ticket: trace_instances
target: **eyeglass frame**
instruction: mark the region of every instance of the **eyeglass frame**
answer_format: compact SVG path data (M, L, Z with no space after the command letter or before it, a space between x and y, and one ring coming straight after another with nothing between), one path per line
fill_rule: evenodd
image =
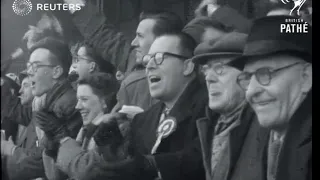
M264 67L260 68L253 72L242 72L242 73L238 75L237 79L237 83L243 90L247 90L251 79L253 74L255 76L258 83L263 86L267 86L270 85L271 82L273 77L274 77L274 74L282 70L287 69L296 65L304 63L302 62L297 62L280 68L274 69L270 69L270 67ZM266 75L268 75L268 79L267 83L263 83L261 82L261 78L258 78L258 73L260 69L260 71L265 70L267 70L267 74L263 74ZM248 80L249 82L246 88L245 88L241 85L240 81L244 79L240 79L241 76L245 76L243 75L250 75L250 78Z
M81 57L83 56L75 55L76 54L72 55L72 63L77 63L81 61L79 59L85 60L89 62L94 62L94 60L87 58ZM74 59L78 60L75 62Z
M39 68L44 67L55 67L58 65L54 65L50 64L52 65L46 64L40 64L40 62L31 62L33 63L28 62L27 65L27 74L31 74L28 72L30 72L30 68L32 68L31 71L32 69L32 73L36 73L37 72ZM36 67L33 66L36 65Z
M156 52L158 53L144 55L142 58L143 65L146 66L149 62L150 61L153 59L154 63L158 66L162 64L165 58L163 57L166 55L167 55L181 59L188 59L191 57L188 57L181 55L168 52ZM155 58L157 54L161 54L161 58L162 57L160 62L156 61L156 58ZM146 58L145 57L150 57L148 61L147 61L143 60Z
M231 60L227 62L222 62L222 61L214 63L207 68L207 70L212 69L218 76L222 76L224 74L225 66L229 66L229 62L230 63L234 60ZM207 63L204 64L199 67L200 68L200 72L205 75L203 68L203 66L207 65ZM216 67L219 67L224 68L220 71L222 72L218 72ZM232 67L231 65L230 67Z

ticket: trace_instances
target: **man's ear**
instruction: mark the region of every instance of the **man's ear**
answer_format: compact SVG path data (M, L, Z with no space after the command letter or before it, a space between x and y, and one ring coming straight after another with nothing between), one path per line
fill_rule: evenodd
M312 86L312 64L308 63L307 62L304 66L304 67L301 74L302 74L302 81L303 79L302 90L303 92L307 93L311 90Z
M55 68L54 66L53 73L53 78L56 79L60 78L62 75L64 70L63 69L61 66L56 66Z
M195 65L192 61L192 59L188 59L184 61L184 69L183 74L186 76L191 75L195 68Z
M96 63L94 62L90 62L89 69L90 74L91 73L95 71L98 67Z

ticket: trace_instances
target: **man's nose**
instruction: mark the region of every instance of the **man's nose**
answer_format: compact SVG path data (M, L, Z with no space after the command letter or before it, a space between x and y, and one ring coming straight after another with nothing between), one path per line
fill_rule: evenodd
M23 92L23 88L22 86L19 90L19 94L21 94L21 96Z
M257 80L255 76L252 76L248 85L246 92L246 96L247 100L249 100L254 97L257 96L262 93L264 88L263 87Z
M136 37L132 40L131 45L131 46L136 47L138 46L137 37Z
M218 82L218 78L216 74L213 70L208 70L205 76L205 79L208 84L214 83Z
M146 70L147 72L152 69L155 69L157 66L154 61L155 60L151 59L147 62L146 63Z
M83 108L82 107L81 102L78 101L76 105L75 109L79 110Z

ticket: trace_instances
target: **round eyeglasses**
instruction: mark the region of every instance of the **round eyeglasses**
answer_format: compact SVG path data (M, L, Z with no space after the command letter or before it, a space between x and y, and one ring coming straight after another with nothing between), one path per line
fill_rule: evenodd
M32 62L34 63L27 63L27 70L28 74L31 74L36 73L39 68L44 67L54 67L57 65L42 64L41 64L37 62Z
M225 63L219 62L220 63L215 63L211 65L212 64L207 64L200 66L200 72L204 75L206 75L211 68L216 74L220 76L224 74L225 72L226 67L225 66L229 63Z
M91 62L89 61L93 61L91 59L82 57L77 55L72 55L72 63L77 63L81 61L82 60Z
M251 73L249 72L242 72L237 78L237 82L240 87L245 90L247 90L251 79L253 74L255 76L259 84L263 85L264 86L268 86L270 83L274 74L280 71L294 66L298 64L301 64L301 62L298 62L287 66L276 69L271 70L270 68L266 67L260 68L256 70L257 71Z
M165 56L170 56L175 57L181 59L188 59L189 57L184 56L172 53L166 52L157 52L159 53L152 54L148 54L144 56L143 55L142 62L143 60L143 65L146 66L150 60L153 60L156 65L161 65L163 62L165 58Z

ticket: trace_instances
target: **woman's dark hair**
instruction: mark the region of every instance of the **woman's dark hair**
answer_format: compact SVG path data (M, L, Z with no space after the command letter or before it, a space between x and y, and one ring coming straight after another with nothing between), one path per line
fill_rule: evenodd
M117 102L116 95L118 91L120 86L117 80L114 75L110 74L111 73L94 72L85 78L79 81L77 85L89 85L92 89L93 93L104 100L107 106L107 108L104 113L109 113Z

